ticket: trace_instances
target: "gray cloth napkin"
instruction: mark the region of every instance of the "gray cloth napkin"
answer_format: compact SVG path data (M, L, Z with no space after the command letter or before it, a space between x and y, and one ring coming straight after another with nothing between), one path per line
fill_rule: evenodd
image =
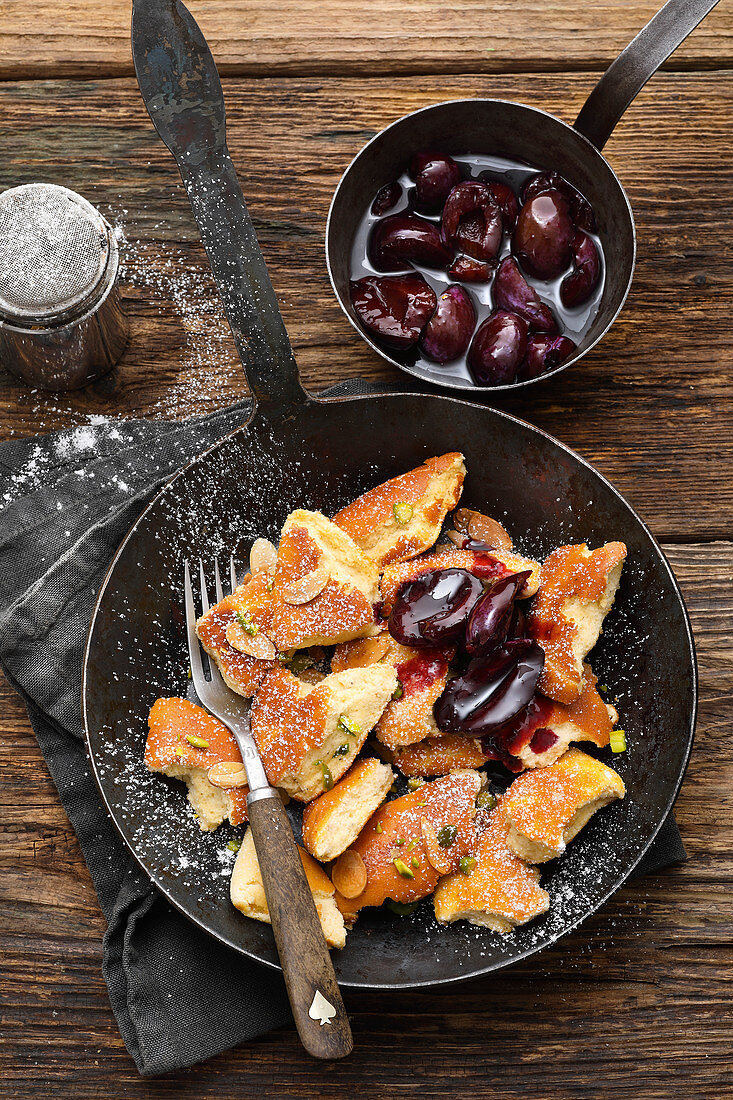
M107 922L103 966L112 1005L123 1039L141 1074L154 1075L186 1067L289 1021L290 1014L282 977L221 945L186 920L155 890L128 853L104 809L88 767L80 709L80 678L85 637L97 591L117 546L156 490L183 464L248 418L251 405L246 400L228 409L181 423L154 421L102 421L45 436L0 444L0 663L9 680L22 697L53 780L79 841ZM636 874L645 874L687 857L671 814ZM384 390L357 379L332 388L325 396L343 396Z

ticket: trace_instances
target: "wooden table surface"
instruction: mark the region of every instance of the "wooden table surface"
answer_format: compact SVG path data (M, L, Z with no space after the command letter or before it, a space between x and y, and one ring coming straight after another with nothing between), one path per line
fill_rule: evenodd
M79 848L44 766L23 708L7 685L0 686L0 993L2 1070L9 1097L275 1097L419 1097L648 1098L733 1096L731 1010L733 765L730 750L733 679L733 448L732 345L733 9L722 3L637 98L605 150L626 186L638 221L639 259L631 296L609 336L574 371L495 403L549 430L593 462L637 507L666 548L686 596L696 634L701 677L701 708L695 751L676 810L690 862L631 884L578 931L527 964L454 989L384 996L346 992L357 1046L346 1063L325 1068L309 1062L291 1029L271 1034L183 1074L151 1082L139 1079L115 1026L101 973L103 922ZM229 112L230 144L307 386L318 388L350 375L393 380L394 373L359 340L336 306L324 271L323 234L329 198L344 166L375 131L404 112L441 99L482 94L517 99L573 119L598 75L655 10L655 0L533 0L463 0L384 0L368 6L333 0L191 0L221 67ZM179 418L230 403L246 390L174 165L149 124L133 78L128 42L129 3L0 0L0 188L39 179L65 183L99 205L124 233L124 288L132 323L131 342L117 371L82 393L43 396L0 372L0 438L14 438L87 422L93 415Z

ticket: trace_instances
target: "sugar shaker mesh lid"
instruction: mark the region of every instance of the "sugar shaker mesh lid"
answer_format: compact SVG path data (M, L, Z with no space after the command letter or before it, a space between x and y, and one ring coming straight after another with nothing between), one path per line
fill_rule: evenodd
M91 204L71 190L54 184L35 183L12 188L0 194L0 312L6 321L48 323L73 313L81 312L101 282L109 259L110 243L107 223Z

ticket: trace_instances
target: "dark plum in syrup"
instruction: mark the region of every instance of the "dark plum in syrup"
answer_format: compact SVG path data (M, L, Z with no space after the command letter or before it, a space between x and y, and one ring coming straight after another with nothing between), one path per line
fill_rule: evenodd
M522 206L513 235L512 249L522 267L531 275L541 279L551 279L560 276L567 268L571 260L574 231L568 203L559 191L552 190L538 194Z
M475 604L469 616L466 629L465 647L469 654L475 656L488 654L506 639L513 625L521 625L521 634L524 628L523 619L517 618L522 612L514 606L516 598L529 576L529 571L510 575L497 581Z
M394 278L366 277L351 284L351 296L354 307L363 325L387 346L398 350L408 348L416 343L422 331L434 312L437 300L433 290L422 277L415 272Z
M497 272L494 287L494 295L497 306L502 310L511 311L523 318L531 331L535 331L553 333L557 331L557 324L548 306L542 303L536 291L527 282L514 259L508 255L501 263Z
M416 154L410 162L410 176L415 182L415 208L422 213L439 214L451 190L463 179L460 167L451 157L427 152Z
M463 637L467 618L483 591L482 582L466 570L455 568L434 570L399 588L388 622L388 629L393 638L402 644L419 648L442 646Z
M455 284L450 286L439 298L435 311L423 332L420 342L420 347L429 358L439 363L448 362L466 353L476 322L476 312L471 298L463 288Z
M434 707L434 714L439 730L450 733L467 733L476 736L483 736L510 721L526 708L533 698L538 680L544 666L544 652L535 642L528 639L510 640L487 656L477 656L469 664L465 672L449 681Z
M468 352L467 362L472 376L478 385L500 385L512 382L523 362L527 347L528 327L526 323L519 315L503 310L496 310L479 326Z
M351 260L352 303L357 316L377 344L407 367L419 366L422 374L439 383L455 381L493 388L535 378L573 357L597 316L604 285L604 260L593 209L584 197L559 174L490 155L460 154L428 149L405 156L405 171L398 179L387 180L372 198L353 241ZM387 283L418 274L433 294L432 300L422 291L411 298L404 283L391 292ZM385 280L377 287L364 281L377 275Z

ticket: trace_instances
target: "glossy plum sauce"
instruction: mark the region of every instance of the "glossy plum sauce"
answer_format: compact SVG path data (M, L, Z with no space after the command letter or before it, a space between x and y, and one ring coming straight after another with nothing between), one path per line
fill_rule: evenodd
M527 639L509 641L489 655L473 658L464 672L450 680L434 707L434 714L439 730L449 733L464 733L482 737L510 722L525 710L533 699L537 683L544 665L544 653L536 643Z
M531 329L526 355L523 332L519 334L525 365L525 373L503 349L487 352L491 377L483 371L474 351L472 371L469 367L470 346L463 350L466 340L455 338L451 343L442 332L429 331L426 338L408 348L392 348L373 332L369 335L391 356L409 368L418 367L421 374L435 380L494 385L536 376L572 355L568 340L578 347L596 318L602 296L605 276L605 262L598 234L587 230L595 226L570 203L579 230L568 248L567 264L557 274L543 279L519 264L527 286L551 312L559 331L549 336ZM435 203L419 203L415 181L406 170L398 180L390 181L388 198L376 205L382 214L371 211L375 196L369 196L367 210L357 229L351 251L350 277L352 282L367 276L404 275L406 268L420 274L439 300L451 285L461 285L476 311L474 334L497 308L504 308L510 293L517 302L528 293L521 285L509 285L502 302L498 302L494 285L499 264L510 256L518 257L512 247L512 220L521 204L521 191L528 181L545 170L490 155L454 155L464 180L498 184L493 196L501 208L504 228L496 257L488 262L491 270L487 283L463 279L416 259L404 260L405 245L389 241L380 251L378 269L369 258L369 243L375 224L386 217L414 212L440 230L442 209L435 212ZM495 234L489 221L478 222L469 216L462 221L454 247L459 269L480 272L487 245L490 252ZM588 236L595 245L600 269L595 287L582 303L571 306L562 303L575 301L589 267L586 257ZM458 347L459 356L440 362L428 357L427 350L440 357ZM583 264L580 272L561 297L561 284L576 271L577 264ZM385 268L386 256L398 256L394 269ZM536 314L538 305L531 301L528 308ZM502 190L508 186L517 201L513 205L510 193ZM554 340L554 349L548 354L544 349ZM527 232L523 233L522 242L526 248ZM394 203L385 210L385 201Z
M481 581L466 570L455 568L433 570L402 586L398 592L388 622L388 629L393 638L402 644L419 648L441 646L459 639L463 634L467 618L483 591Z

